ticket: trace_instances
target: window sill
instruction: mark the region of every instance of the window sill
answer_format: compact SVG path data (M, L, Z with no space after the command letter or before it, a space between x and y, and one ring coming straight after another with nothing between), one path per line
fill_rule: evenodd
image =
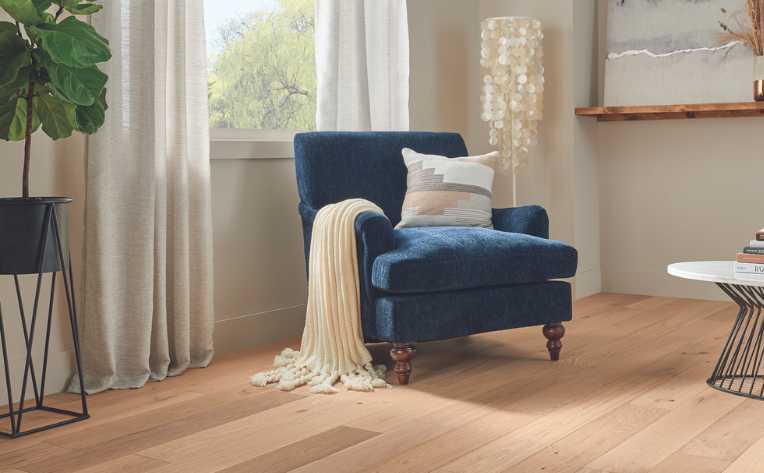
M294 155L293 148L293 138L296 132L283 130L234 130L217 129L211 130L210 151L210 160L216 160L277 159L293 159Z
M210 147L210 160L235 160L258 159L293 159L294 156L292 142L288 141L233 141L211 140Z

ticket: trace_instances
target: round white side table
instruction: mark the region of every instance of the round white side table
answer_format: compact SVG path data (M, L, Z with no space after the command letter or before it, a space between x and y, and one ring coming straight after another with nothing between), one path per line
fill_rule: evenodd
M686 262L671 264L667 269L670 275L681 278L716 283L740 308L732 329L712 374L707 383L713 388L734 394L757 399L764 400L764 375L761 370L764 357L764 317L762 313L764 306L764 280L751 280L735 278L733 261L704 261L702 262Z

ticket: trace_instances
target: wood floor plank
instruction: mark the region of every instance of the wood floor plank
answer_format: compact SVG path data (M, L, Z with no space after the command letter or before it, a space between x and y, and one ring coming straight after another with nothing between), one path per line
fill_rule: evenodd
M762 467L764 464L764 438L761 438L750 447L739 457L722 472L726 473L752 473L762 471Z
M575 473L586 465L654 422L670 411L666 409L654 407L627 404L605 414L565 437L557 441L523 461L511 467L512 473L527 473L545 471L559 473Z
M139 452L152 446L168 442L263 411L300 399L299 395L277 392L268 392L255 396L249 396L188 416L157 424L147 425L145 429L137 431L132 430L122 435L112 436L109 440L102 442L94 442L89 438L85 445L77 443L77 439L69 439L68 445L76 445L79 449L74 453L54 456L38 462L28 464L23 467L29 473L64 473L77 471L85 466L90 467L124 456Z
M169 408L161 406L122 418L118 417L113 418L106 422L88 425L84 431L61 431L60 435L46 440L50 444L72 449L82 449L107 442L125 436L142 432L196 416L219 408L227 404L249 399L253 399L265 393L252 387L244 386L234 390L225 390L203 396L196 397L174 404Z
M352 419L371 409L381 407L371 402L358 403L359 393L341 393L327 397L310 397L251 416L195 435L143 450L140 454L167 461L170 465L156 470L156 473L206 473L231 467L305 439L342 424L343 420ZM348 402L347 397L355 397L356 401ZM214 456L208 453L215 452Z
M743 398L716 391L709 388L692 399L680 404L671 412L590 464L592 468L623 473L647 472L676 452L685 444L742 403Z
M221 390L236 391L240 390L251 372L267 368L272 363L275 352L285 344L298 343L290 340L263 346L255 350L248 350L233 354L226 354L216 358L212 368L188 370L182 377L173 377L160 381L150 381L140 390L112 390L99 393L88 397L91 417L88 421L71 425L64 429L55 429L30 436L14 439L0 438L0 454L39 444L49 439L73 435L84 430L90 430L95 426L135 416L144 412L170 410L174 404L200 398L204 394L212 394ZM54 406L72 409L78 409L79 396L68 392L46 396L47 403ZM108 431L119 432L119 429L109 428Z
M71 453L71 450L51 445L33 444L26 447L19 449L0 455L0 469L8 469L19 468L27 464L54 456L65 455Z
M743 403L731 411L691 441L680 450L682 454L714 458L731 462L742 454L747 449L764 436L764 406L760 400L746 399Z
M393 430L384 433L370 440L363 445L349 448L330 456L325 457L302 468L295 469L292 473L310 473L316 471L330 471L337 473L368 471L395 471L387 461L400 455L412 447L436 438L444 432L449 432L479 418L490 417L490 409L465 403L459 403L449 408L450 416L427 416L408 422ZM533 417L520 413L516 413L496 419L507 427L526 425ZM414 465L407 465L404 471L417 471ZM458 448L453 443L452 448Z
M243 463L221 470L220 473L285 473L302 466L309 464L314 461L365 441L378 435L379 433L344 426L340 426L329 430L257 457Z
M148 473L167 464L163 461L133 454L95 465L91 467L83 469L78 469L76 473Z
M652 473L720 473L731 463L727 460L690 455L678 452L673 454L657 465L649 470Z
M491 408L485 407L485 411L489 411L477 421L467 422L442 434L428 439L428 435L414 438L413 443L419 443L413 448L398 444L394 441L395 431L388 434L388 444L385 455L378 463L364 470L368 472L381 472L390 473L397 472L430 471L484 445L489 442L504 435L509 431L518 429L538 419L538 416L516 412L491 411ZM376 450L381 445L374 445ZM443 431L442 425L438 430Z

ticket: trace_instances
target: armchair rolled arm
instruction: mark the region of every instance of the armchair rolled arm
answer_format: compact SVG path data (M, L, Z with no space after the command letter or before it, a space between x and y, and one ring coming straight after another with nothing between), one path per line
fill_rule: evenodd
M371 262L379 255L393 249L393 228L391 223L385 215L373 212L363 212L356 219L354 227L356 235L359 260L359 270L365 260ZM298 209L303 223L304 239L306 262L309 258L313 225L318 211L300 201Z
M374 297L376 292L372 284L373 261L380 255L394 249L393 227L390 221L385 215L374 212L363 212L356 218L355 226L358 261L360 300L361 298L362 325L364 334L370 340L374 340L376 336L376 316L374 306Z
M535 205L521 207L498 209L493 209L492 220L495 229L506 232L521 233L547 239L549 238L549 219L546 211L542 206Z
M365 276L368 276L368 280L371 281L371 265L376 257L394 249L393 228L391 222L386 216L380 213L372 212L363 212L356 218L355 225L359 262L359 268ZM365 264L369 264L368 273L362 269Z

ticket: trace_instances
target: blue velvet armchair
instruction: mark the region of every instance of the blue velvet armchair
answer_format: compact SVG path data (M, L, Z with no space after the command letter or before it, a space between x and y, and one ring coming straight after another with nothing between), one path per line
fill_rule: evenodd
M299 210L303 223L305 254L308 260L313 221L318 210L326 205L350 198L364 198L377 204L386 214L364 212L356 220L363 334L367 342L391 342L395 373L400 384L409 383L416 343L464 336L484 332L541 325L552 361L559 359L564 328L561 323L572 319L571 287L568 282L556 280L574 276L577 268L577 251L569 245L548 239L548 215L542 207L534 206L493 210L494 229L467 227L429 227L396 229L406 189L406 169L401 156L401 148L408 147L422 153L455 157L468 155L462 136L452 133L398 132L317 132L297 134L294 143L298 186L300 199Z

